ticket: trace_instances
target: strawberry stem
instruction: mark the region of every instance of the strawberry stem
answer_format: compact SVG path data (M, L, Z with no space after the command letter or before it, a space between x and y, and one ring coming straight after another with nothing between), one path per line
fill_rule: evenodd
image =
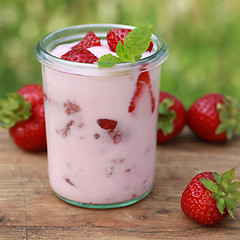
M212 198L216 199L218 211L223 215L226 208L230 216L234 219L233 213L232 210L234 210L239 204L240 196L240 192L236 190L240 188L240 182L232 182L234 178L234 168L230 170L225 172L220 176L216 173L214 171L213 176L216 182L213 181L209 179L203 179L205 178L200 179L200 181L206 188L212 192Z

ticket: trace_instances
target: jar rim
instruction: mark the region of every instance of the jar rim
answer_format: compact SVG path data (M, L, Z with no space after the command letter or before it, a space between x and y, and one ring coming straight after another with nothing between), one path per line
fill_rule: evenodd
M144 58L137 60L135 64L129 63L120 63L111 68L103 68L99 69L97 64L82 63L70 61L65 60L51 54L49 50L53 50L57 46L69 42L80 41L86 34L90 30L94 31L97 36L101 38L105 38L108 30L116 28L124 28L133 29L133 26L117 24L86 24L84 25L76 25L60 29L55 31L48 34L44 37L35 45L34 50L34 55L37 60L43 65L56 70L70 73L75 74L96 76L97 75L117 75L126 74L130 70L135 70L141 68L146 65L148 66L147 69L155 67L165 62L169 54L169 50L168 46L164 40L154 34L153 33L151 39L153 42L155 47L158 47L153 54Z

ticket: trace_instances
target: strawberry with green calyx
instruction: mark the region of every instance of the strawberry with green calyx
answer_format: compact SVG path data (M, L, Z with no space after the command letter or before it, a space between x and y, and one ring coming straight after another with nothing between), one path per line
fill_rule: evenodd
M160 93L159 105L158 122L157 144L158 143L164 143L169 141L172 139L181 132L186 122L186 112L185 108L183 104L179 99L172 95L166 92L162 91Z
M215 172L204 172L197 175L193 178L184 191L182 195L181 204L182 209L185 214L189 217L202 224L207 225L214 225L220 222L224 218L229 215L234 219L232 211L239 205L240 196L240 192L238 190L240 187L240 182L232 182L234 178L234 169L231 169L220 176Z
M25 86L15 93L11 93L7 94L8 99L0 100L0 125L2 128L9 129L10 134L17 146L27 151L38 151L47 149L46 142L45 117L44 115L43 92L42 86L35 84L30 84Z
M240 134L240 108L237 104L235 99L216 93L211 93L203 96L194 102L187 112L187 121L188 125L196 135L205 140L213 142L222 142L231 139L235 135Z

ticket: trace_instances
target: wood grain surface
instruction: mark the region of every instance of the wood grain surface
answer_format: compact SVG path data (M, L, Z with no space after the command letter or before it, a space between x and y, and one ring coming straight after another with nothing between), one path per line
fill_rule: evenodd
M47 157L46 152L36 153L27 153L16 147L12 141L7 131L0 130L0 239L67 239L92 239L115 240L122 239L126 240L157 239L240 239L240 208L236 209L235 214L236 221L228 217L218 225L213 227L206 227L194 222L182 213L180 205L181 194L190 180L199 172L209 170L221 173L234 167L236 171L236 178L240 181L240 138L236 138L225 144L212 144L204 142L193 135L189 130L185 129L179 136L170 143L157 147L156 176L153 191L143 200L133 205L123 208L107 210L95 210L76 207L66 203L55 196L49 185L47 167Z

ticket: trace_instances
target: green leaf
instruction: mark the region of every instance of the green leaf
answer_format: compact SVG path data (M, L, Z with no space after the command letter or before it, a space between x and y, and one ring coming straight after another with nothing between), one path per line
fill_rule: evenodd
M215 131L215 134L219 134L224 133L227 129L228 125L227 127L227 124L223 123L219 125Z
M231 209L227 208L227 210L229 214L232 218L233 219L235 219L233 215L233 213Z
M222 183L222 179L221 178L218 174L219 173L213 172L213 176L217 183L220 184Z
M201 178L200 181L204 186L212 192L214 193L218 192L219 187L217 183L209 179L207 179Z
M135 60L140 60L142 56L142 54L138 54L140 55L134 55Z
M224 212L225 207L225 203L224 199L219 199L219 201L217 201L217 207L221 214L225 213Z
M150 25L142 25L138 27L133 29L130 33L128 33L124 41L124 45L129 49L130 54L133 54L135 57L136 55L138 56L145 52L148 48L151 40L152 32L152 26Z
M116 48L116 53L119 57L119 61L122 62L130 62L134 64L135 63L135 59L133 55L129 53L129 51L127 47L123 45L121 41L119 41Z
M174 129L174 125L173 123L176 117L176 114L174 110L170 110L169 108L174 105L175 101L173 99L169 98L165 98L159 105L158 120L158 129L161 129L164 135L167 136L167 135L172 133Z
M231 139L232 138L234 134L233 129L230 129L227 131L226 132L227 139Z
M237 201L232 200L234 201L227 199L225 199L225 204L228 210L229 209L234 209L236 202Z
M106 54L108 55L103 55L103 56L99 58L97 62L98 62L98 67L101 68L112 67L118 63L120 62L119 58L116 58L118 57L111 55L113 54Z
M235 191L240 188L240 182L234 182L230 184L229 190L230 192Z
M174 100L174 99L169 98L165 98L159 105L159 114L162 115L167 115L169 111L169 108L173 106L175 101Z
M232 199L237 200L237 201L240 200L240 192L238 191L234 191L236 192L231 192L230 194Z
M7 93L7 99L1 99L0 102L0 127L7 129L8 129L12 127L17 124L15 123L21 122L28 119L31 115L31 110L32 106L30 102L26 101L25 100L23 96L18 93Z
M129 50L123 45L121 41L119 41L116 47L116 54L118 55L119 59L128 59L129 57Z
M233 181L234 177L234 168L230 170L225 172L221 175L222 180L222 184L229 184Z
M223 103L218 103L216 107L217 110L219 114L220 124L216 130L215 133L216 134L226 133L227 139L231 139L235 134L238 135L240 134L240 108L237 104L237 103L236 99L227 96L223 98Z

